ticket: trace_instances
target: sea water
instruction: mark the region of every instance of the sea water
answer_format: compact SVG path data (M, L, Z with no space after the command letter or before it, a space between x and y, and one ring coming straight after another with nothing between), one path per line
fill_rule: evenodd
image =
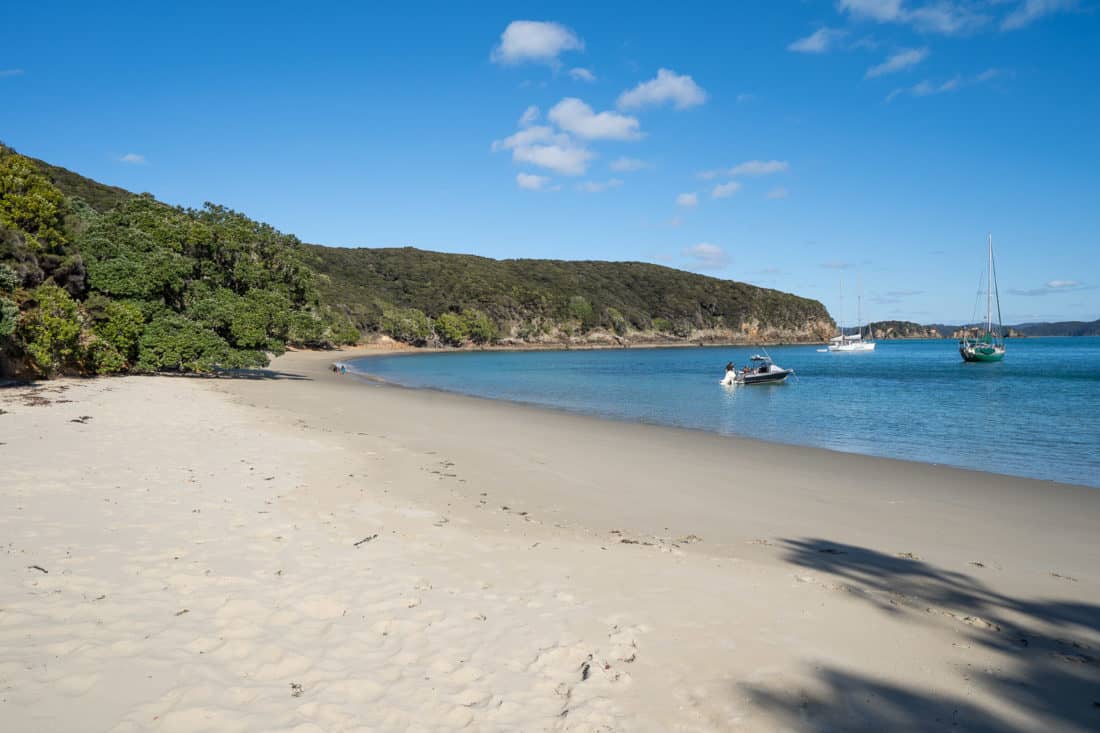
M954 341L884 341L869 353L821 353L821 346L784 346L767 349L777 364L796 371L783 385L720 386L726 362L744 365L759 348L714 347L516 352L457 352L369 357L352 362L352 369L396 383L563 409L609 418L668 425L863 454L899 458L1100 487L1100 337L1011 339L1003 363L964 364Z

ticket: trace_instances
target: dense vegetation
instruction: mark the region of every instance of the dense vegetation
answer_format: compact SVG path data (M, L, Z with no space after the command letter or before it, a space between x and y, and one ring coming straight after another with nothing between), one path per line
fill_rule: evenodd
M89 374L167 370L207 371L265 365L270 353L282 353L288 343L319 346L355 342L360 335L347 318L320 304L314 275L298 240L227 209L209 204L198 210L169 207L147 195L135 196L17 154L0 145L0 372L44 376L65 372Z
M887 321L879 321L868 324L868 328L875 339L936 339L943 338L943 333L934 327L922 325L914 322L891 320Z
M1100 336L1100 320L1090 322L1072 321L1048 323L1030 323L1013 326L1014 329L1027 336Z
M644 263L540 260L496 260L473 256L430 252L412 248L352 249L309 245L317 270L326 276L320 286L324 300L350 315L361 330L385 332L410 343L510 340L521 342L555 342L596 333L613 338L704 338L709 331L716 338L819 340L832 331L833 323L820 302L781 292Z

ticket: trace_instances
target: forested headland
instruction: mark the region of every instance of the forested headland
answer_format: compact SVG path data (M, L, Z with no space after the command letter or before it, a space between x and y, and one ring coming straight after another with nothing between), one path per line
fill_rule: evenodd
M0 145L0 376L41 377L166 371L208 372L261 366L291 346L330 348L384 336L416 346L581 345L695 342L821 341L835 325L820 302L777 291L639 262L500 260L406 248L356 249L310 245L233 210L209 203L198 209L176 207L95 181Z

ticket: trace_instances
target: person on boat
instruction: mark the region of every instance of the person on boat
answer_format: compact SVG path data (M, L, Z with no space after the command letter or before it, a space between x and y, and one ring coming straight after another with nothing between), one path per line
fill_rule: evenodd
M736 379L736 368L732 362L727 362L724 378L721 380L721 384L725 385L729 385L734 383Z

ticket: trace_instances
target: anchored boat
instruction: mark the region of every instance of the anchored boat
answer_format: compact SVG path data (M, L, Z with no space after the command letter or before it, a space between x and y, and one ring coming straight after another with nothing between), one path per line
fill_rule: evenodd
M965 329L959 344L959 351L964 361L978 363L1002 361L1006 352L1002 330L1000 307L992 245L991 233L988 239L988 270L986 280L986 295L987 309L984 333L976 334L974 338ZM996 330L992 320L992 316L994 301L998 317Z
M742 385L780 383L786 380L788 376L794 374L794 369L785 369L775 364L769 356L753 355L750 359L751 364L744 367L739 371L730 365L721 384L726 385Z

